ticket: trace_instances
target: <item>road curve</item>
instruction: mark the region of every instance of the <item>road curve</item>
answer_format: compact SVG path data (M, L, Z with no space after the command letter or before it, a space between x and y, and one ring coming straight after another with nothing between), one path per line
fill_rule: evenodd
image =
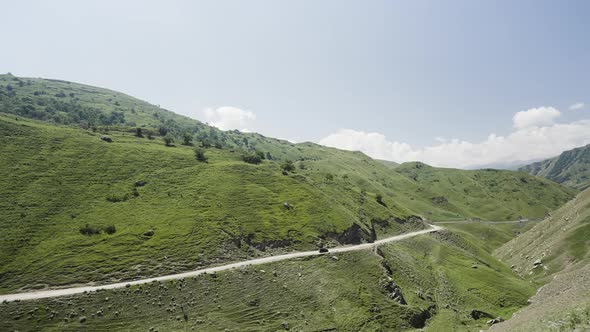
M272 256L249 260L208 268L181 273L138 280L95 286L88 286L28 292L12 294L0 295L0 302L20 301L63 296L109 289L122 288L128 285L136 285L149 283L155 281L163 281L197 276L203 274L212 273L246 266L263 264L296 258L321 255L327 253L321 253L317 250L312 251L296 252L287 254ZM428 229L412 232L378 240L373 243L365 243L356 245L331 248L327 254L334 253L339 253L367 249L373 248L384 243L399 241L420 235L441 230L442 227L430 224Z

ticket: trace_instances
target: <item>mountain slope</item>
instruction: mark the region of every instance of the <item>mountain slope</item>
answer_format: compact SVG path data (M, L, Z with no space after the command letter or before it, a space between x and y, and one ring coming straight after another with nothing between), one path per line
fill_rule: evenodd
M308 331L328 330L349 331L390 331L424 329L428 331L474 331L486 327L486 316L478 318L471 315L474 309L489 315L507 317L516 310L526 304L526 300L534 291L530 284L512 274L510 269L480 248L476 239L443 231L437 234L424 235L396 243L382 246L376 251L368 250L326 255L243 268L174 281L158 282L125 288L51 299L4 303L0 303L0 330L73 331L82 329L123 331L152 329L161 331L180 330L217 331L231 330L248 331L276 331L285 330Z
M423 227L417 216L435 220L474 218L494 220L541 217L571 198L576 191L526 174L506 171L465 171L433 168L423 164L404 164L394 169L359 152L343 151L310 143L294 144L253 133L225 132L117 92L62 81L17 78L3 74L0 78L0 104L5 114L0 114L0 222L4 235L0 239L0 292L92 282L116 281L184 271L208 265L285 251L316 248L321 245L369 242L377 238ZM206 154L207 163L195 159L195 146ZM164 144L165 140L186 138L188 144ZM107 134L113 143L100 140Z
M557 157L538 162L519 168L519 170L538 176L543 177L570 187L581 190L590 187L590 145L577 148L564 152Z
M297 145L296 149L303 157L295 163L297 170L285 177L280 170L281 162L267 160L256 166L242 161L240 152L230 149L204 148L208 163L196 161L192 147L166 147L160 139L151 140L123 132L109 132L112 143L101 141L99 132L50 125L0 115L0 151L0 187L1 205L0 224L5 234L0 241L0 286L3 292L20 288L38 288L76 283L110 281L184 271L219 262L259 256L278 251L315 248L318 243L354 243L370 241L378 237L423 227L411 217L420 214L442 218L446 216L461 217L460 213L492 218L502 214L539 216L571 197L564 187L518 173L500 172L501 182L514 182L513 177L527 176L527 184L520 189L524 200L509 202L491 190L478 172L469 172L469 184L456 183L457 190L471 190L479 195L473 199L487 204L460 205L461 211L455 208L461 198L452 196L446 204L434 200L445 189L416 182L363 155L310 144ZM106 232L110 225L117 231L113 235ZM380 204L375 193L383 193Z
M532 304L521 311L513 318L493 329L494 330L532 331L547 330L585 330L590 328L590 189L587 189L543 221L522 235L505 244L496 252L497 256L514 266L514 270L523 277L538 285L544 285L532 299Z

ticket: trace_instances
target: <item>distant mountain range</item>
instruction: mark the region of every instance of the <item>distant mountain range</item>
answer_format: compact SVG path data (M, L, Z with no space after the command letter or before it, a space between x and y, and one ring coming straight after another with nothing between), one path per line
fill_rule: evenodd
M519 168L518 170L526 172L533 175L543 177L564 185L577 189L582 190L590 187L590 145L585 146L563 152L559 156L549 159L533 163Z

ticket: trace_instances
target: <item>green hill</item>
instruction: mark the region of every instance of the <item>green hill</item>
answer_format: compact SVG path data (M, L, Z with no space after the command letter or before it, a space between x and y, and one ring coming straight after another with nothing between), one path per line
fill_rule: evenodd
M498 326L498 330L533 331L545 330L568 331L574 330L584 331L590 328L590 189L586 189L574 199L553 213L546 219L525 233L507 243L497 250L496 255L513 266L514 271L535 285L544 285L531 300L532 304L520 312L512 319Z
M0 224L4 235L0 239L0 292L67 285L76 283L117 281L189 270L199 267L284 251L315 248L321 243L330 244L367 242L383 236L423 227L415 216L436 220L475 218L494 220L541 217L571 198L575 191L527 174L494 170L466 171L434 168L418 163L407 163L393 169L358 152L343 151L311 143L293 144L251 133L224 132L125 95L107 90L67 82L41 79L23 79L3 74L0 98L1 111L16 115L0 114L0 209ZM195 146L203 152L208 162L195 159ZM165 138L176 138L175 146L164 146ZM125 120L110 123L112 113L122 113L113 117ZM19 116L33 117L50 123L28 120ZM177 144L187 135L188 145ZM71 106L57 110L52 105L67 105ZM112 143L101 140L107 134Z
M538 176L543 177L564 185L581 190L590 187L590 145L577 148L564 152L557 157L538 162L519 168L519 170Z
M511 220L521 217L540 218L572 198L577 191L522 172L490 170L466 171L431 167L421 163L407 163L394 167L357 152L344 151L309 143L294 144L253 133L220 130L113 91L68 82L1 75L0 80L0 274L0 294L90 283L98 284L162 275L277 253L364 242L425 227L421 219L440 220L466 219ZM486 244L480 238L491 233L460 225L439 233L385 246L375 252L367 251L270 264L261 271L251 268L168 283L39 301L0 305L0 330L76 330L87 322L90 329L136 330L141 329L179 330L194 327L200 330L274 330L288 327L296 329L379 330L426 328L437 330L468 330L485 326L485 318L473 318L473 309L505 317L524 305L534 289L491 255L491 250L516 235L512 229L504 228ZM405 304L395 294L401 289Z
M497 260L479 246L480 241L469 236L444 231L437 234L419 236L411 240L385 245L375 252L368 250L286 261L244 268L170 282L160 282L120 289L41 300L5 303L0 304L0 330L39 331L74 331L82 329L124 331L135 330L178 331L194 329L200 331L316 331L320 330L357 331L387 331L423 329L427 331L477 331L487 327L486 321L491 317L508 317L525 303L535 290L529 283L512 274L509 268Z

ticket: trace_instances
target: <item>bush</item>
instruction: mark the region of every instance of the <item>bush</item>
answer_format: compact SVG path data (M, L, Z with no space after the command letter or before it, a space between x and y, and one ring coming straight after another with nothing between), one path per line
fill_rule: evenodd
M331 181L333 181L334 177L332 174L328 173L325 175L326 180Z
M252 164L259 164L263 161L262 160L259 155L255 154L251 154L247 155L243 155L242 158L244 162Z
M174 146L174 139L170 136L166 136L164 137L165 145L165 146L172 147L170 146Z
M128 200L129 198L129 194L126 194L122 196L117 196L113 194L106 197L106 200L110 202L116 203L117 202L123 202Z
M80 233L84 235L90 236L96 234L100 234L100 229L92 227L87 224L84 227L80 228Z
M114 225L110 225L106 227L105 228L105 232L110 235L114 234L116 231L116 227Z
M292 161L290 160L286 160L281 166L282 171L291 172L295 171L295 167Z
M195 155L196 159L200 162L207 162L208 158L205 155L204 151L201 149L195 149Z
M386 205L383 201L383 196L380 194L376 194L375 198L376 198L377 203L379 203L381 205L386 206Z
M192 146L193 145L192 140L193 142L193 136L189 133L184 133L183 137L183 141L182 145L188 146Z
M144 137L142 133L142 129L140 128L136 128L136 132L135 136L141 138L143 138Z

